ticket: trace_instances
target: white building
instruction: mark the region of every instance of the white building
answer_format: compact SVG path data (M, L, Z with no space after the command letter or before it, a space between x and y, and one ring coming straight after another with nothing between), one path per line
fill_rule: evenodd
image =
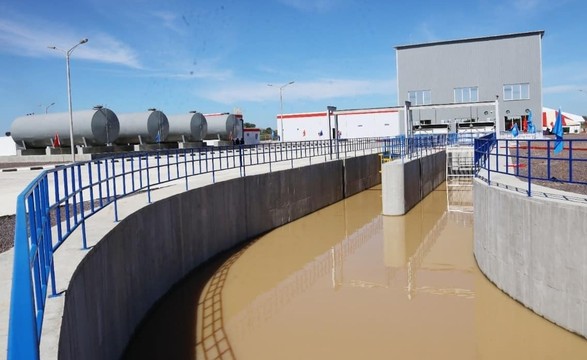
M243 129L244 137L244 144L247 145L252 145L259 144L260 142L260 136L261 130L257 128L245 128Z
M350 139L355 138L396 136L401 134L402 124L403 119L400 113L401 108L393 107L356 109L346 110L332 110L329 118L328 111L287 114L283 114L283 122L280 115L277 116L277 128L281 130L281 141L296 141L327 140L331 138Z
M16 144L13 140L11 136L1 136L0 139L0 156L5 156L16 155Z
M584 121L583 117L575 114L567 113L563 111L561 117L563 128L564 133L571 133L569 134L579 133L581 130L581 126ZM546 131L547 129L552 130L556 121L558 110L553 109L545 107L544 106L542 114L542 130Z

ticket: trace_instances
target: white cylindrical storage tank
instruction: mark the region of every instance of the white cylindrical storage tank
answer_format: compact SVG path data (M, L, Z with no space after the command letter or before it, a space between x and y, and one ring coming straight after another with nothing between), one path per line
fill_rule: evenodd
M167 116L162 112L155 109L150 109L146 112L119 114L120 129L119 136L116 142L118 144L131 144L150 143L158 143L166 141L169 131L169 124Z
M42 148L53 145L54 139L58 136L61 146L71 146L70 135L70 123L69 112L64 113L58 113L31 115L17 118L13 121L11 129L11 134L14 141L20 145L24 145L28 148ZM91 110L77 111L72 113L73 123L73 132L75 145L99 146L113 143L119 137L119 120L116 114L109 109L101 107L97 107Z
M207 134L205 139L211 140L213 139L228 140L243 139L243 127L242 116L228 113L217 113L215 114L204 114L207 122Z
M194 111L187 114L172 115L168 116L169 128L169 133L165 142L180 142L184 140L188 142L201 141L206 137L208 127L206 118L203 114Z

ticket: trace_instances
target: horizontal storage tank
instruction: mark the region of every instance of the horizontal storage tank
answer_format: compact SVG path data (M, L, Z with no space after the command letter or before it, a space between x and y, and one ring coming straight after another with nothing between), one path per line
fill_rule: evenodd
M204 114L205 118L206 118L208 130L205 139L211 140L215 139L224 140L243 139L243 127L242 116L228 113L217 113L215 114Z
M115 143L123 145L130 144L160 143L165 141L169 132L169 124L167 116L162 112L155 109L150 109L146 112L119 114L120 130L119 136Z
M52 146L57 135L62 146L71 146L70 137L70 125L69 112L64 113L56 113L32 115L17 118L13 121L11 129L11 134L14 141L20 146L24 145L27 148L44 148L48 146ZM76 145L101 146L112 143L119 137L119 120L116 114L109 109L101 107L97 107L91 110L77 111L72 113L73 123L73 132Z
M172 115L168 117L169 127L169 133L166 142L180 142L184 141L189 142L202 141L206 136L208 127L206 117L202 114L194 111L187 114Z

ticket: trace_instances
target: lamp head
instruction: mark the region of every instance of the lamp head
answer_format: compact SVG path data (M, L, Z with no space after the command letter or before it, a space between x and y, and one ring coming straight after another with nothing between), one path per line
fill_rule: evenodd
M88 38L85 38L81 40L80 43L80 44L84 44L88 42Z

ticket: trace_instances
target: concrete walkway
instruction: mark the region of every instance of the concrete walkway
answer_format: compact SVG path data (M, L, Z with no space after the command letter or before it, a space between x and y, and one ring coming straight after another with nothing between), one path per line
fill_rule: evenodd
M63 295L76 268L89 251L82 249L82 236L80 225L54 254L56 279L58 296L48 298L46 304L41 340L40 352L43 359L57 359L59 335L65 296ZM13 268L13 248L0 255L0 358L6 358L12 274ZM9 172L0 172L0 215L10 215L15 213L16 196L42 172L26 169L21 171ZM86 228L88 247L92 247L117 225L114 215L114 206L110 205L89 218L86 222ZM127 196L118 201L118 216L120 220L149 204L146 192ZM151 201L154 202L185 191L185 180L181 179L164 184L156 188L151 186ZM318 156L310 159L276 162L271 164L271 171L277 171L319 163L327 161L326 156ZM212 184L213 178L211 173L189 177L188 188L192 189ZM215 182L229 180L240 176L240 168L215 172ZM269 164L246 166L246 176L270 172ZM357 152L356 156L377 153L378 149ZM54 235L57 227L53 227Z

